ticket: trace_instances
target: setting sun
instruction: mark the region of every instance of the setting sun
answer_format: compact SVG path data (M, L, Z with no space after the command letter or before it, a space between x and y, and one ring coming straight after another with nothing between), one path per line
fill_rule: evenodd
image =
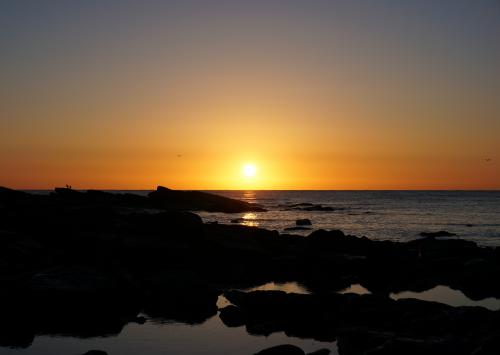
M243 167L243 174L247 177L253 177L256 175L257 171L256 166L252 164L245 164Z

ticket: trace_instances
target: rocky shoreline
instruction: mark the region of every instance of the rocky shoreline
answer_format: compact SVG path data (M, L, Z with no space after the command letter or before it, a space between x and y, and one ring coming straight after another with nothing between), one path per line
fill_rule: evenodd
M69 189L57 189L46 197L0 187L0 277L3 287L1 296L0 346L28 347L36 335L53 334L87 337L118 334L128 322L144 322L141 312L151 318L198 324L217 314L217 297L223 293L232 305L220 310L220 317L227 326L244 326L252 334L267 334L283 330L290 336L332 341L337 340L340 354L444 354L484 355L500 353L500 313L477 307L453 307L431 302L412 300L390 300L389 293L404 291L423 291L438 285L446 285L463 292L472 299L500 296L500 248L479 247L475 243L458 239L442 239L437 235L428 235L410 242L373 241L367 238L346 235L340 231L315 230L306 237L238 225L206 224L192 211L242 212L265 210L259 206L207 193L176 191L160 187L147 197L128 194L114 194L97 191L80 192ZM286 294L278 291L256 291L247 293L227 290L256 285L271 281L298 281L312 291L311 295ZM362 284L373 295L336 294L352 284Z

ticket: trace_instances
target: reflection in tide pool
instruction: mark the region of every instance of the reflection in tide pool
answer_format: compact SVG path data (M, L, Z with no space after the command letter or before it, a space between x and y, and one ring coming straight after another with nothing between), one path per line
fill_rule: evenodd
M395 300L405 298L414 298L416 299L441 303L456 307L465 306L478 306L486 308L493 311L500 310L500 299L494 298L488 298L476 301L469 298L459 290L454 290L447 286L439 285L429 290L418 292L406 291L398 293L391 293L390 297ZM342 293L369 294L372 293L360 284L354 284L349 287L339 292Z
M135 354L162 355L168 354L183 355L247 354L252 354L269 347L282 344L291 344L301 347L306 353L325 348L330 349L332 355L338 354L336 342L320 342L309 339L301 339L289 337L282 332L274 333L267 337L263 336L254 336L247 333L245 327L231 328L226 327L217 315L200 325L190 325L175 323L166 323L160 324L151 320L141 325L133 323L128 324L117 336L82 339L73 337L47 336L37 336L30 347L25 349L13 349L0 347L0 355L43 355L66 354L82 354L89 350L94 349L104 350L111 355L130 355ZM227 300L220 298L218 304L222 306L227 305Z
M250 288L244 290L245 292L256 291L283 291L288 293L309 294L311 293L303 286L296 282L286 282L284 283L271 282L258 286Z
M429 290L422 292L413 292L407 291L395 294L393 293L389 296L394 299L409 298L416 298L422 300L444 303L455 307L462 306L480 306L495 311L500 309L500 299L494 298L487 298L482 300L476 301L469 298L460 291L451 289L450 287L444 286L437 286Z
M349 287L339 292L339 293L343 294L348 293L353 293L361 295L366 294L370 294L371 292L360 284L354 284Z

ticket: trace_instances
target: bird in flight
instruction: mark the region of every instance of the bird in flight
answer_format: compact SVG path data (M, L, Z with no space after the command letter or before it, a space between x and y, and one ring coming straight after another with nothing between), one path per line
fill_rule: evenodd
M493 160L490 158L486 158L485 160L486 162L490 162Z

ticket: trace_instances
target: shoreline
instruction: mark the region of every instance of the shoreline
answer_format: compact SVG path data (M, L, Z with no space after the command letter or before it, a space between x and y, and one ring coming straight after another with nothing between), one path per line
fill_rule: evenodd
M68 189L56 189L51 195L39 196L6 189L0 189L1 253L3 292L1 296L3 315L1 344L26 348L38 334L66 334L82 337L115 335L129 322L142 323L141 312L153 319L199 324L218 314L227 326L245 326L249 333L266 335L279 331L294 336L339 342L342 354L351 355L381 347L387 351L424 351L430 354L448 352L467 355L480 348L497 344L497 313L478 307L453 307L426 301L392 300L389 294L405 291L424 291L439 285L445 285L462 292L471 299L500 298L500 248L480 247L473 242L457 239L446 239L433 235L407 242L377 241L345 234L339 230L315 230L306 237L240 225L203 223L199 216L184 209L193 209L263 211L262 207L210 194L191 194L160 188L147 197L108 194L96 191L82 193ZM279 291L223 291L232 288L280 281L299 282L312 291L310 295L287 294ZM370 291L370 295L340 294L336 292L358 283ZM218 310L217 300L221 293L233 304Z

